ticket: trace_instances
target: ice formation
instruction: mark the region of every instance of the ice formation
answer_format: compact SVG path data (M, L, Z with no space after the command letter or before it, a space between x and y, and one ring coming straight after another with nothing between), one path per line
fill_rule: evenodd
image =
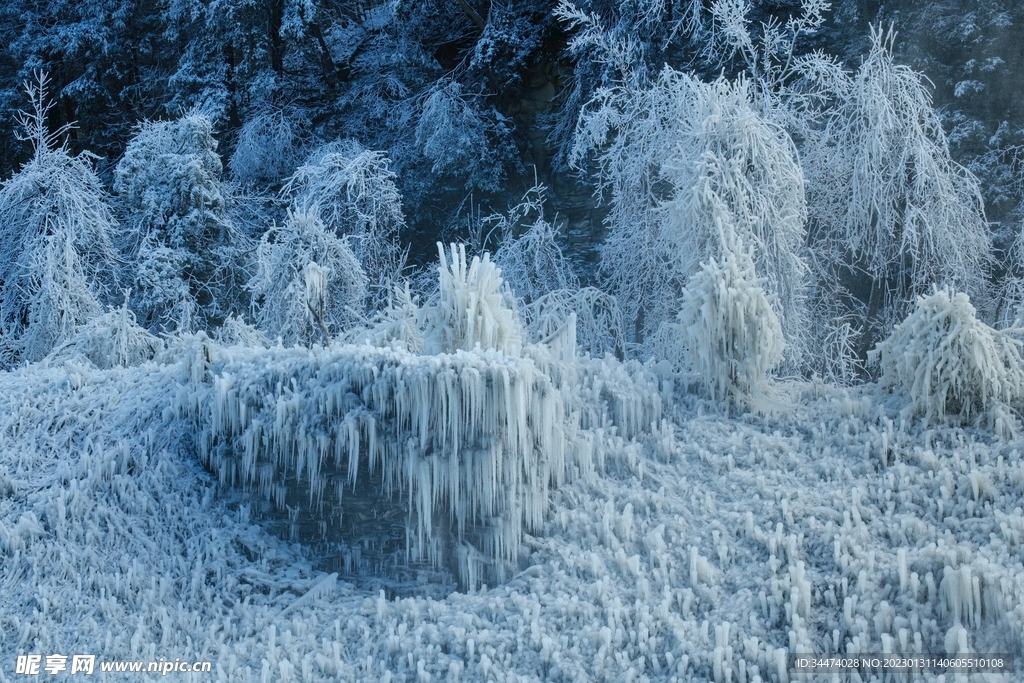
M967 295L942 289L926 297L919 297L916 308L874 352L875 359L880 359L883 384L904 391L911 400L913 410L931 421L945 419L947 412L957 413L962 420L983 414L995 421L1004 422L1009 413L1005 406L1018 403L1024 393L1024 363L1020 355L1020 342L1007 332L994 329L978 319Z
M569 353L566 347L525 343L494 348L512 335L470 321L472 315L517 324L492 263L467 261L458 250L445 267L452 297L466 307L438 298L421 308L407 292L396 300L386 335L357 344L269 349L237 320L222 344L201 334L168 338L162 348L134 356L120 340L141 339L126 316L114 310L89 339L116 340L110 347L86 341L59 358L0 376L0 668L24 653L95 652L101 660L209 659L223 681L695 681L774 683L800 679L788 667L793 653L1020 653L1024 651L1022 443L974 426L908 419L899 400L870 385L843 390L817 383L777 382L791 408L784 414L724 416L718 404L684 394L652 366ZM436 600L419 579L369 590L358 579L358 545L348 565L318 572L316 554L254 525L257 504L240 487L260 490L286 509L289 523L323 531L346 515L361 527L390 523L403 529L404 562L442 563L463 579L461 589ZM404 338L423 341L428 315L466 315L460 333L431 355ZM359 497L368 491L400 511L399 519L362 518ZM217 475L201 469L197 452Z
M661 397L657 381L636 365L625 368L612 361L575 362L574 319L566 321L568 340L559 347L557 334L547 344L523 346L523 333L510 296L503 290L500 272L486 256L467 262L464 249L451 246L449 262L442 248L439 297L417 314L422 316L423 354L394 343L384 347L361 344L309 349L203 350L199 356L210 359L191 389L180 397L178 409L197 420L199 456L227 484L257 489L279 507L289 509L293 525L312 518L330 525L342 518L360 477L381 476L379 496L402 500L408 516L405 561L447 565L470 588L480 580L504 577L517 560L521 535L542 525L550 488L592 472L604 429L631 439L661 420ZM304 500L294 495L295 489L307 492Z
M212 379L196 415L203 430L199 442L201 456L225 483L256 488L283 506L289 475L308 488L307 512L316 515L345 510L345 486L353 487L362 472L383 474L383 496L403 495L411 516L407 553L412 561L439 561L436 528L448 516L454 523L458 542L475 542L486 561L502 566L515 560L522 531L539 527L548 504L548 486L565 481L572 473L593 468L586 452L577 447L578 419L562 391L531 359L509 357L492 350L425 356L397 349L345 346L327 350L270 350L227 359L212 366Z
M697 681L773 683L800 679L788 669L791 654L1024 652L1022 442L974 426L907 419L899 399L868 385L853 389L787 382L774 385L791 405L786 413L728 419L715 403L684 394L652 366L569 353L566 347L525 343L494 349L508 335L468 322L474 311L512 325L516 319L490 262L467 263L458 250L445 267L456 301L491 301L492 308L449 306L441 297L420 308L407 291L395 301L384 337L323 348L269 348L238 320L221 343L201 334L168 338L162 348L135 355L85 339L65 355L0 376L0 668L24 652L94 652L103 660L209 659L223 681ZM330 525L402 529L400 559L414 569L406 577L370 590L358 574L372 548L359 542L339 567L317 571L318 545L305 550L255 524L260 506L243 488L259 490L284 507L288 524L329 534ZM451 346L426 355L421 346L428 312L467 315ZM438 599L420 577L435 561L462 578L462 588ZM113 310L89 340L141 340L123 312ZM386 504L372 509L361 502L369 494ZM202 470L197 452L216 474Z
M769 372L781 361L784 344L781 326L756 271L749 250L733 235L725 247L721 261L711 258L687 282L683 295L678 319L693 367L706 390L716 399L728 399L744 402L763 393Z
M437 301L426 311L425 352L429 354L459 350L472 350L478 346L483 349L494 349L511 356L518 355L523 342L521 326L516 313L511 293L503 290L500 270L485 253L482 258L476 256L467 264L464 245L450 245L450 264L443 246L438 244L439 256L440 291Z
M482 578L505 576L505 567L515 564L523 530L536 530L543 523L550 488L595 470L595 435L584 435L582 424L607 428L617 424L622 434L635 435L660 418L660 395L641 385L625 396L613 386L617 382L633 387L637 381L626 373L593 377L589 388L602 407L583 412L579 401L529 358L508 357L493 350L422 356L399 349L353 345L324 350L273 350L215 355L206 382L182 397L181 409L192 410L202 430L198 439L200 455L224 483L258 489L279 506L303 507L301 514L327 520L340 518L359 477L382 473L382 497L400 496L408 508L407 561L446 563L469 585ZM309 492L305 500L289 495L289 485ZM452 524L455 548L441 532Z
M154 361L106 370L73 359L53 368L39 365L0 375L0 662L6 676L16 653L81 650L106 659L208 658L219 680L468 681L793 681L786 659L792 653L1024 651L1022 465L1020 441L994 441L987 430L901 419L899 402L869 386L847 391L811 384L789 386L793 408L787 415L730 419L690 396L666 405L652 426L656 397L671 390L633 364L581 359L568 393L532 359L479 350L427 357L402 349L354 345L312 350L227 347L200 335L172 340ZM236 481L264 466L326 481L340 449L339 482L347 486L351 452L367 465L370 453L420 467L424 488L396 466L393 485L434 513L411 527L457 517L444 500L457 485L467 523L464 553L486 567L483 539L507 543L503 526L473 527L474 506L505 505L508 498L465 489L467 479L492 466L490 444L469 446L488 420L509 430L523 416L519 440L536 439L538 411L481 413L483 403L513 396L580 411L575 445L555 412L543 437L564 446L566 479L555 489L541 484L558 469L546 453L533 453L534 471L487 470L486 475L517 477L534 508L517 508L523 533L508 580L438 598L364 590L341 570L315 571L308 555L254 525L254 502L212 481L194 458L198 444ZM583 462L590 442L595 475L572 479L570 452ZM421 433L431 446L481 459L450 461L419 450ZM412 442L402 453L389 453L388 420ZM197 445L191 420L197 415L206 427Z

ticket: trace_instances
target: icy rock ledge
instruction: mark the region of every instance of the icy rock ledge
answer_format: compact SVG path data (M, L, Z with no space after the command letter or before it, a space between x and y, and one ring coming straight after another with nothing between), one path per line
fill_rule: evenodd
M398 348L352 345L307 349L228 349L200 340L187 363L178 408L197 421L199 457L224 483L261 492L279 508L288 509L293 531L304 524L324 541L354 530L363 531L363 547L391 548L394 560L446 568L470 589L485 580L502 581L515 566L523 532L539 528L547 508L549 488L591 473L600 465L602 445L620 429L626 438L661 419L661 399L655 382L634 367L632 374L613 360L555 361L540 348L516 358L491 349L420 355ZM404 525L404 558L389 534L398 525ZM376 539L366 536L374 526Z

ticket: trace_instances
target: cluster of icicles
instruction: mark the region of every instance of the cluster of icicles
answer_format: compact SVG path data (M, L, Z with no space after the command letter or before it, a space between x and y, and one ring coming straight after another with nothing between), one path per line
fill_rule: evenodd
M307 497L302 504L322 525L333 523L362 476L380 478L381 497L402 503L406 510L406 560L446 566L457 572L460 583L471 588L488 576L501 581L516 562L523 531L539 528L548 505L548 490L571 478L588 475L603 464L603 454L615 439L630 439L661 421L661 397L657 382L638 365L626 366L610 358L590 360L538 343L502 350L474 348L417 353L397 343L383 348L369 343L286 349L225 348L203 340L192 349L185 364L189 378L179 406L198 421L198 449L205 464L226 484L260 491L282 509L297 486Z

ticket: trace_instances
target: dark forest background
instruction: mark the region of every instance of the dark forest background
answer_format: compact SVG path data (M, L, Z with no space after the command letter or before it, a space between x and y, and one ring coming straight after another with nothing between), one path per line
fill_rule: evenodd
M94 262L132 261L85 275L105 293L98 302L114 306L128 287L138 322L151 331L216 327L233 317L252 317L272 290L260 287L249 253L278 244L268 228L288 221L288 209L316 203L328 229L351 236L367 280L345 286L369 288L362 309L368 316L388 302L398 271L416 280L415 268L434 262L437 241L460 241L492 253L527 231L529 211L543 211L559 251L572 267L572 286L597 285L618 298L620 328L602 350L635 356L676 311L653 302L654 271L676 258L663 249L637 271L650 282L634 288L621 254L643 246L630 221L647 219L686 192L671 184L670 160L651 155L641 200L629 199L627 151L615 158L607 146L643 136L636 121L614 120L651 94L672 92L664 67L707 83L748 83L753 109L791 138L807 180L806 243L791 272L810 288L792 301L809 302L810 319L838 320L825 352L847 360L791 363L793 370L852 379L873 345L905 314L914 297L936 284L967 288L984 317L1011 321L1021 293L1004 286L1022 270L1014 253L1022 205L1024 41L1018 40L1024 9L1011 0L865 1L592 0L571 5L550 0L497 1L317 0L10 0L0 7L0 175L27 178L41 151L66 145L67 157L95 172L96 221L119 226ZM892 169L870 155L872 130L898 149L870 112L907 105L892 120L920 127L920 144ZM895 208L859 203L857 186L866 182L855 158L833 182L829 155L852 146L861 145ZM7 274L4 324L9 346L33 326L33 286ZM968 232L981 215L988 240L975 255L965 239L948 248L920 232ZM884 258L848 238L880 227L907 246ZM333 168L347 178L350 204L330 210L318 198ZM4 236L50 231L16 225L25 217L9 181ZM913 186L932 161L952 184L933 191ZM678 268L663 298L674 303L692 269ZM882 105L852 93L858 84L881 84ZM915 216L949 200L946 225ZM918 77L932 100L932 109L913 109ZM943 254L967 259L944 283ZM353 200L352 177L378 183ZM773 280L782 265L758 262L758 275ZM22 341L7 362L31 359ZM907 80L893 63L908 65L921 75ZM980 188L984 208L972 207L974 187ZM791 305L782 289L778 312ZM848 76L823 75L834 66Z
M233 180L267 190L279 185L315 142L352 137L368 148L387 151L397 175L407 213L410 241L431 258L437 233L469 216L471 193L476 208L503 210L539 177L570 210L589 190L579 188L565 162L565 146L581 104L603 77L566 48L570 29L554 16L555 0L422 2L249 0L98 1L10 0L0 10L0 173L6 178L31 156L30 144L15 137L15 114L27 107L22 85L36 69L48 73L56 105L49 114L52 128L71 122L71 150L95 153L98 174L107 183L140 121L166 119L197 111L212 119L218 152ZM934 103L941 113L954 157L982 179L988 218L998 234L1022 198L1017 164L1024 116L1020 95L1024 80L1024 42L1019 39L1024 7L1009 0L943 0L935 2L836 0L821 31L797 49L823 49L854 69L869 48L869 25L895 26L897 59L924 73L934 86ZM643 35L646 61L716 74L724 65L701 62L699 45L667 38L693 6L688 2L662 2L659 35ZM457 94L466 128L444 158L417 136L425 99L444 89ZM292 139L260 168L240 168L234 161L245 125L286 125ZM627 24L643 3L593 2L593 9L611 26ZM799 2L754 0L749 17L752 24L799 11Z

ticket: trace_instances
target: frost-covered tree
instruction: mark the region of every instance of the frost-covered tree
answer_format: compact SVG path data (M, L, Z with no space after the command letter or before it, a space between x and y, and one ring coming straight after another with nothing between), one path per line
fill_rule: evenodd
M511 209L507 215L497 215L486 221L490 226L490 231L501 233L501 245L494 255L493 261L501 268L505 280L518 297L529 303L555 290L574 290L579 288L579 279L559 244L558 230L544 217L545 187L537 184L527 192L522 201Z
M249 285L253 297L258 327L269 339L279 338L286 344L327 343L362 320L367 292L367 279L345 236L340 236L325 226L315 206L307 209L290 211L284 225L272 227L264 234L257 249L256 272Z
M567 49L578 60L565 104L564 115L553 134L564 158L571 161L578 116L586 111L586 103L605 88L622 87L633 89L649 87L666 64L707 82L720 78L746 78L758 113L792 131L792 126L802 127L813 114L838 67L833 59L812 48L824 25L829 9L828 0L803 0L781 3L758 0L685 0L670 3L659 0L620 2L613 0L560 0L555 13L573 33Z
M735 234L725 233L722 238L723 248L720 256L711 256L686 283L678 319L690 361L701 383L714 399L756 404L764 395L768 374L781 362L785 345L782 327L764 288L765 280L758 277L753 257L750 251Z
M493 130L495 122L487 120L465 95L461 85L455 81L440 84L425 98L416 131L416 143L421 152L431 162L431 172L438 175L446 173L467 177L467 187L496 190L503 179L501 166L494 158L489 140L494 134Z
M501 245L494 255L494 261L500 268L505 281L522 305L520 309L525 326L535 342L543 342L565 334L570 326L579 349L596 357L611 351L621 357L625 349L620 312L615 298L595 287L582 287L574 269L560 246L558 231L544 216L545 186L537 185L529 190L521 202L512 208L507 215L495 215L483 221L483 228L502 235Z
M117 258L113 246L117 238L117 224L109 208L104 188L92 168L90 154L71 155L64 139L68 125L50 133L45 122L52 105L47 98L47 77L40 73L25 87L33 108L19 117L23 138L33 145L33 157L0 188L0 365L39 360L57 344L69 338L78 327L102 312L101 301L105 287L111 284Z
M348 236L369 281L370 307L374 309L385 303L398 279L402 261L397 239L405 224L401 195L395 183L396 176L385 153L367 150L354 141L340 141L321 146L298 168L282 189L282 195L290 199L297 212L307 213L315 207L325 226L339 236Z
M796 354L793 365L800 365L805 340L807 319L805 301L807 267L803 255L806 215L803 174L792 142L786 132L758 115L751 107L745 81L730 82L719 80L709 84L691 84L692 109L684 114L687 118L678 131L672 155L663 163L662 174L672 186L672 198L658 209L662 217L662 233L670 251L670 272L694 273L702 260L722 254L730 247L721 239L723 227L751 250L757 276L764 279L764 287L774 298L773 305L789 345ZM665 74L670 79L678 75Z
M248 105L254 103L257 107L294 88L288 88L286 67L308 82L298 89L322 96L328 82L336 79L334 67L317 40L322 25L321 3L315 0L278 0L256 3L245 0L222 0L212 3L196 0L168 0L161 12L164 21L163 42L175 50L173 68L166 79L165 110L169 112L202 109L219 123L236 126L241 123Z
M758 277L763 277L797 364L805 328L804 298L806 267L802 255L806 210L803 193L803 176L793 144L785 131L758 115L752 107L746 82L720 80L707 84L666 67L656 82L643 89L615 88L600 91L583 116L577 135L576 159L581 161L590 150L597 150L601 188L610 190L609 234L602 252L602 270L633 328L636 341L643 340L672 318L684 283L709 258L722 258L722 230L735 232L753 251Z
M227 212L227 198L221 182L222 167L210 121L204 115L191 114L176 120L144 123L140 126L115 171L114 189L118 193L126 222L130 225L129 248L136 263L132 279L132 305L142 326L152 330L190 329L216 324L228 314L239 288L234 280L239 258Z
M934 86L933 99L947 133L952 157L967 168L979 179L996 248L1006 248L1012 240L1016 222L1011 214L1024 197L1024 187L1020 183L1021 146L1024 141L1024 115L1019 96L1024 83L1023 53L1019 50L1018 32L1024 20L1024 6L1013 0L937 0L927 3L902 2L882 3L879 8L880 17L864 16L860 18L886 25L891 21L898 27L900 40L895 46L897 59L926 74Z
M275 183L283 181L300 164L302 149L302 130L284 111L255 112L246 120L239 131L229 166L232 178L245 185L260 183Z
M0 118L5 124L0 136L0 166L6 174L19 158L6 144L10 129L6 125L21 105L17 90L20 83L30 78L34 70L45 69L51 80L51 92L59 105L50 114L49 124L77 122L72 138L74 149L88 149L106 162L120 155L135 123L141 118L162 114L160 98L166 91L166 74L175 57L159 37L165 26L165 20L155 5L139 0L57 0L42 2L35 0L12 0L0 4L0 45L4 46L0 67Z
M808 148L809 192L815 249L847 264L849 280L863 276L861 299L867 300L861 350L863 356L876 338L904 316L913 299L936 284L964 291L987 309L986 272L992 257L981 195L975 177L950 158L946 137L920 74L894 62L892 52L894 33L873 32L871 49L834 111L817 147Z

